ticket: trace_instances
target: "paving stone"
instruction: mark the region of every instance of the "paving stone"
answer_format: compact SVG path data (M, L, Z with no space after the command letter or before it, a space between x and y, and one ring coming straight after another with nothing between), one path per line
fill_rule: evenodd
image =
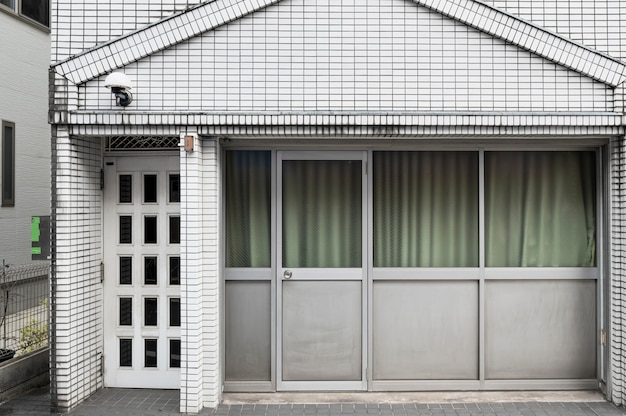
M626 416L626 410L607 402L578 403L572 402L566 403L513 402L509 403L389 403L305 404L267 404L221 405L214 409L203 409L200 415L208 416L299 416L320 415L338 416L342 415L361 416ZM181 415L178 410L179 402L178 391L165 390L101 389L70 414L70 416L170 416ZM50 396L47 388L33 391L19 398L0 405L0 416L29 416L58 415L50 412Z

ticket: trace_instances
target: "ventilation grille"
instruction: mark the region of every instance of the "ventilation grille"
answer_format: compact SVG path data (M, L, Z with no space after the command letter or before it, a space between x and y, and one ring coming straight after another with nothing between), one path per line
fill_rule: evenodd
M106 138L106 151L132 150L171 150L178 149L179 139L177 136L112 136Z

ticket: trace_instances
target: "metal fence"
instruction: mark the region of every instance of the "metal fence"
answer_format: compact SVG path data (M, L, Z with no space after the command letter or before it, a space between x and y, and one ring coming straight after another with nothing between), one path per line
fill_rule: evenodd
M50 266L48 262L37 262L30 264L13 266L2 263L0 273L0 362L10 359L48 345L49 289L49 277Z

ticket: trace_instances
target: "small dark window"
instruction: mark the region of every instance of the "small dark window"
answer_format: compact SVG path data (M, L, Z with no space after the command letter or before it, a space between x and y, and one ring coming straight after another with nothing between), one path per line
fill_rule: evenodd
M157 314L158 298L144 298L145 305L144 316L144 326L157 326Z
M132 339L120 339L120 344L119 342L120 349L119 351L120 367L132 367Z
M119 298L119 326L132 326L132 298Z
M169 203L180 203L180 174L169 174Z
M169 258L169 285L180 285L180 257L175 256Z
M170 317L169 321L170 326L175 327L179 327L180 325L181 318L180 307L180 298L170 298Z
M170 345L170 367L173 368L180 368L180 361L181 341L178 339L171 339L169 343Z
M157 339L145 339L145 352L144 363L145 367L157 367Z
M157 216L145 216L144 219L144 244L157 244Z
M124 174L119 176L119 203L132 203L132 175L128 174Z
M144 257L144 285L157 285L157 257L152 256Z
M119 285L132 285L132 257L125 256L119 258Z
M144 175L144 203L157 203L157 175L150 174L148 175Z
M169 244L180 244L180 216L169 216Z
M2 122L2 175L1 179L2 197L2 207L13 207L15 203L15 124L8 122Z
M49 21L49 0L21 0L21 14L39 23L48 27L50 26Z
M132 216L119 216L119 228L120 236L119 240L120 244L132 244Z

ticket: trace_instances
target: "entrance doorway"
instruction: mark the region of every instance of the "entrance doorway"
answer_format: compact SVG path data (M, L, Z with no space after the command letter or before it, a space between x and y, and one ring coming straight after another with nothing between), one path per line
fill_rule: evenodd
M179 159L177 154L170 156L153 156L105 157L104 210L104 382L106 387L141 388L180 388L180 269L180 188Z
M365 375L366 289L366 207L365 152L291 152L278 152L277 254L278 262L277 290L278 342L277 378L279 390L358 390L366 388Z
M225 152L225 390L230 391L338 390L394 391L439 390L594 389L601 380L597 331L601 326L601 256L596 241L601 241L599 151L592 149L520 151L482 148L458 151L348 151L230 150Z

